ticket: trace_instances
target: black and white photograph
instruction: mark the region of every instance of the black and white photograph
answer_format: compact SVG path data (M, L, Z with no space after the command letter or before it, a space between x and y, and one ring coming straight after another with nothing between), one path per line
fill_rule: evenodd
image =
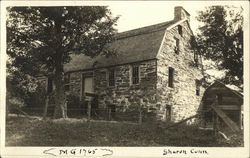
M37 156L68 157L113 157L135 156L140 157L159 157L211 157L216 153L215 148L219 153L218 157L249 157L249 22L249 1L224 1L220 2L196 1L113 1L76 1L72 2L62 1L19 1L13 3L4 0L1 4L1 86L1 157ZM38 147L39 151L31 153L30 147ZM147 155L151 149L155 150Z

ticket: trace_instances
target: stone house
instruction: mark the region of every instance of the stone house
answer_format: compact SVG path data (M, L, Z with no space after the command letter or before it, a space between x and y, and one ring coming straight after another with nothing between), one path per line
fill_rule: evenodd
M199 108L202 96L204 90L201 85L200 82L203 77L201 63L201 59L197 52L192 47L193 33L190 27L190 14L182 7L175 7L173 20L120 33L115 36L116 40L107 46L116 52L115 56L106 57L102 55L92 58L82 55L73 55L70 63L63 66L68 78L68 83L67 88L69 93L79 97L79 100L84 101L86 93L94 93L98 98L98 108L106 108L110 104L114 105L116 110L125 111L131 108L142 106L148 111L155 112L158 119L163 120L170 120L175 122L183 119L195 114Z

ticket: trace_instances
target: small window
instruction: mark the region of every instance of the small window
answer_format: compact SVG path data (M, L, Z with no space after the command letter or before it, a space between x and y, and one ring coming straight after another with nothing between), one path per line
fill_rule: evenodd
M50 77L48 77L47 80L47 93L51 93L53 90L53 79Z
M169 80L168 81L168 87L172 87L173 88L174 74L174 68L171 68L170 66L168 73Z
M114 69L110 69L108 72L108 86L115 86L115 70Z
M132 66L132 84L138 84L139 82L139 66Z
M178 33L181 35L179 36L183 36L182 26L180 25L178 25Z
M171 106L170 105L166 105L166 121L171 121Z
M65 87L65 91L69 91L70 89L70 74L66 74L64 77Z
M196 95L199 96L200 96L200 84L199 80L195 80L196 90Z
M200 96L200 90L198 89L196 89L196 95L199 96Z
M175 46L174 50L176 54L179 54L179 48L180 50L179 45L179 39L177 38L175 38Z
M195 66L199 66L198 65L199 60L198 62L198 56L196 52L194 52L194 60Z

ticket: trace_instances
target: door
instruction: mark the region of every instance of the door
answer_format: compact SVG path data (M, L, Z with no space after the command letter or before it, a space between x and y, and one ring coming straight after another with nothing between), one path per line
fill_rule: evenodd
M93 84L93 77L86 77L84 78L83 93L94 93Z
M91 76L86 76L86 74L83 74L82 77L81 91L80 95L80 99L81 105L80 103L81 113L84 114L87 112L87 104L86 100L90 98L86 98L85 93L94 93L93 82L93 77Z

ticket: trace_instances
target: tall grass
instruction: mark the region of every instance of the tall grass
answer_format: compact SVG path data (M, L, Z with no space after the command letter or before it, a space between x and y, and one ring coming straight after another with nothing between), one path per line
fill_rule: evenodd
M181 125L167 129L161 124L156 122L139 124L133 123L124 123L112 121L111 122L105 121L92 121L89 123L83 119L72 119L46 120L32 119L23 117L19 117L11 115L7 120L6 125L6 145L9 146L203 146L207 147L212 146L233 146L227 142L218 141L221 140L214 137L211 131L207 131L201 130L196 126Z

